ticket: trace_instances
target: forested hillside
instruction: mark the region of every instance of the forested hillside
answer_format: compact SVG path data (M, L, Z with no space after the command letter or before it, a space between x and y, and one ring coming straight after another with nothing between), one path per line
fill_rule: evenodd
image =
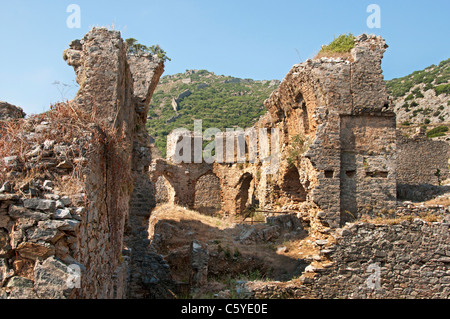
M223 131L227 128L239 127L244 129L250 127L265 113L264 102L281 82L276 80L268 81L256 81L249 79L241 79L229 76L217 75L206 70L189 70L185 73L163 76L153 96L148 117L147 126L150 134L155 140L155 144L162 156L165 156L166 148L166 136L176 128L185 128L193 131L194 120L203 120L203 129L214 127Z

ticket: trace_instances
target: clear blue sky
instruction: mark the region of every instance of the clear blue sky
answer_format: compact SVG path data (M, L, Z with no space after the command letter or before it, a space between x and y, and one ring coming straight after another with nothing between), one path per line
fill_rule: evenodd
M145 45L160 44L173 61L167 63L165 74L175 74L190 69L207 69L218 74L257 79L282 79L293 65L314 56L323 44L331 42L334 36L350 32L356 35L366 32L384 36L390 46L383 61L385 79L400 77L439 62L450 57L450 0L396 0L392 1L378 0L310 0L165 0L129 1L102 0L86 1L82 0L10 1L0 0L0 99L23 107L27 114L40 113L48 109L51 103L61 100L61 96L53 82L58 81L70 84L76 79L73 70L62 60L62 53L72 39L80 39L94 26L113 26L121 32L123 38L134 37ZM368 5L374 3L381 7L381 29L370 29L365 22L370 14L366 12ZM70 4L78 4L81 9L81 28L69 29L65 23L70 14L65 11ZM72 98L77 90L66 93L66 98Z

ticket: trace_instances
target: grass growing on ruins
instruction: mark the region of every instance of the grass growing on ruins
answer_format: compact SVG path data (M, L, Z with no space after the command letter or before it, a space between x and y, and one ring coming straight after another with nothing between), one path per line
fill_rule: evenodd
M122 185L128 183L130 177L125 174L123 157L113 155L125 153L118 149L118 145L122 145L123 133L104 128L99 125L95 125L95 111L89 114L73 107L71 102L53 104L50 110L42 114L34 115L27 119L10 120L0 123L0 160L0 181L0 185L7 181L11 181L19 186L30 182L34 179L50 179L66 193L70 191L79 192L80 188L80 183L85 177L83 171L90 154L97 152L106 152L108 161L105 165L110 168L118 184ZM69 169L69 174L63 177L58 175L58 167L62 163ZM52 148L56 145L65 146L66 150L59 154ZM3 159L9 157L9 161Z
M286 159L288 163L290 166L297 165L298 165L299 162L302 156L309 148L311 142L310 141L307 137L302 134L299 134L292 137L289 144L289 149L287 153L287 157Z
M315 58L319 59L323 57L337 58L339 57L348 59L351 58L350 51L354 48L355 44L354 39L355 41L355 35L351 34L345 34L341 35L333 40L329 45L324 45L319 52Z

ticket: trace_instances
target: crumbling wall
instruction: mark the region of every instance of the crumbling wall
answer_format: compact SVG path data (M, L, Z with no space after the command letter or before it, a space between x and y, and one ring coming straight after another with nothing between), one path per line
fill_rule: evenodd
M318 60L309 60L292 68L279 87L265 103L269 113L258 125L266 127L278 127L282 133L281 139L284 144L281 150L285 163L280 165L279 176L283 176L290 167L285 161L293 162L289 155L293 147L302 154L293 160L298 169L301 183L307 194L307 201L316 205L326 214L321 217L322 223L335 228L346 220L346 215L360 216L369 207L376 209L391 209L395 207L396 194L395 171L395 115L388 110L388 99L381 69L381 59L387 46L381 37L362 35L355 40L355 48L351 50L352 61L341 58L322 58ZM299 136L305 142L301 145L293 145Z
M163 70L163 60L150 56L127 56L127 49L118 31L110 31L104 28L94 28L81 40L74 40L64 54L64 58L75 70L80 90L73 101L52 107L50 112L27 119L22 123L8 122L3 128L1 153L7 152L6 146L17 151L17 155L2 158L1 175L6 181L1 190L1 271L2 297L15 298L125 298L140 286L128 272L145 266L136 256L159 259L147 251L146 237L136 225L142 222L140 216L148 216L151 206L151 182L145 173L151 162L149 140L145 127L149 101Z
M4 121L10 119L16 119L25 118L26 114L24 113L23 109L14 105L10 104L6 102L0 101L0 121Z
M306 272L296 281L284 286L270 284L264 285L264 289L257 283L247 283L249 294L256 298L279 298L329 299L448 299L450 295L450 281L449 210L445 208L438 208L434 211L445 219L440 222L427 222L419 218L390 224L354 223L336 231L334 242L316 242L322 256L327 258L331 261L324 265L307 267ZM407 215L414 215L410 210Z
M450 144L445 141L429 140L424 133L419 133L410 138L404 136L399 132L397 138L397 174L398 192L399 198L417 201L424 201L437 194L446 188L445 186L438 187L450 178L449 162L450 160Z

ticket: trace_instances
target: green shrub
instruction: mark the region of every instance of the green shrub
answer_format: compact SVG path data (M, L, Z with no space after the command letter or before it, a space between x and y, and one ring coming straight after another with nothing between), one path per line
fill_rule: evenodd
M443 84L445 85L440 85L434 88L436 93L436 95L446 94L446 95L450 94L450 84Z
M444 126L439 126L427 132L427 137L430 138L442 136L445 136L447 131L449 131L449 128L450 127L442 125Z
M140 44L136 39L132 38L125 39L125 43L128 49L128 53L133 54L146 53L150 53L153 55L157 55L157 56L165 61L171 61L171 59L167 56L165 51L158 45L154 45L150 47Z
M318 53L343 53L350 52L350 50L354 48L355 44L354 42L355 38L351 33L347 35L346 34L342 35L341 34L338 38L334 38L334 39L329 45L323 46L322 47L321 51Z
M433 84L431 83L427 83L424 88L424 90L425 92L429 90L434 88Z
M415 88L417 89L413 90L413 94L415 95L415 98L423 98L424 96L420 90L419 88Z

